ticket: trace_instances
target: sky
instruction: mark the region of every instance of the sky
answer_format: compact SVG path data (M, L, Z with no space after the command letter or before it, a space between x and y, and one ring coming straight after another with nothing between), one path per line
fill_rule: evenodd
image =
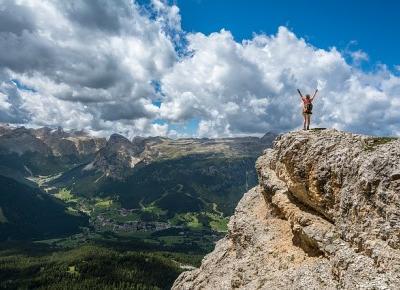
M296 91L298 87L305 93L311 93L318 87L319 93L314 103L312 126L334 128L363 134L400 136L400 44L398 34L400 19L395 13L400 10L400 1L375 1L338 1L186 0L167 1L157 0L76 1L46 0L0 0L0 122L28 126L47 126L90 131L94 134L106 136L115 132L128 136L212 137L255 135L260 136L269 131L283 132L302 128L301 103Z
M354 0L350 1L346 0L325 1L315 0L283 0L279 1L263 0L253 0L249 1L237 0L178 0L177 4L180 9L182 17L182 28L189 32L201 32L207 34L220 30L224 28L232 32L235 40L251 39L254 33L275 34L278 26L286 26L298 36L305 38L308 42L317 47L325 49L336 46L340 51L361 49L367 53L370 61L366 64L366 68L371 69L378 63L385 64L392 68L400 63L400 37L394 37L400 27L400 19L398 15L400 8L400 1L394 0Z

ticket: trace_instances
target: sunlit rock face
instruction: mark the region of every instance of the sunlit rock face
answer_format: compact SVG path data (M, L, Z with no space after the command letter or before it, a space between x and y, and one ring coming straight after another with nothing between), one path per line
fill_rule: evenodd
M316 130L286 133L275 140L273 149L267 149L256 164L260 185L246 193L238 205L229 223L229 233L217 243L214 251L205 257L200 268L182 273L175 282L173 289L389 289L399 289L400 282L400 140L393 138L381 138L358 135L332 130Z

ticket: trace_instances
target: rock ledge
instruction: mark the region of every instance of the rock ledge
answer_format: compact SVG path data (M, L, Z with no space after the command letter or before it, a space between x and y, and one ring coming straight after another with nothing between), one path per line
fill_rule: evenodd
M383 289L400 289L400 140L392 138L381 138L358 135L331 130L291 132L280 136L275 140L274 149L268 149L256 162L260 185L252 189L243 196L230 220L228 234L216 244L214 251L205 257L200 268L182 273L174 283L173 289Z

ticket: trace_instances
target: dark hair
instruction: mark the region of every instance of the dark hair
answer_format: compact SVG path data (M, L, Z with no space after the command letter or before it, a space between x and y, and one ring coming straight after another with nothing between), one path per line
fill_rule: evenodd
M310 98L310 95L308 94L306 94L306 98Z

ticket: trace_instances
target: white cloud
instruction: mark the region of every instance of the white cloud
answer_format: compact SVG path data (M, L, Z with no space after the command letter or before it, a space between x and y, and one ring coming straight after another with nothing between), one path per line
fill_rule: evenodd
M5 94L0 92L0 110L5 111L9 110L11 106L11 105L8 101L8 96Z
M168 5L167 1L157 0L151 0L152 7L154 11L155 11L157 16L157 20L163 27L169 31L175 32L180 32L181 30L181 19L180 12L179 8L175 5Z
M150 120L156 117L158 110L157 106L152 105L152 100L159 97L152 83L157 80L175 63L176 55L173 41L164 28L173 24L176 31L180 25L179 11L176 6L169 6L159 1L154 19L142 12L139 6L130 0L112 1L42 1L24 0L16 1L5 0L0 2L0 17L5 29L0 29L0 71L2 71L0 82L5 86L12 78L33 90L19 92L22 101L19 106L31 114L29 122L33 125L60 125L67 128L89 128L93 130L119 130L124 123L135 126L135 120L145 118ZM151 134L155 132L151 126L144 126L142 134ZM140 128L128 128L132 132L138 132ZM6 99L0 110L6 110ZM10 121L9 117L4 117L2 121ZM4 17L13 13L16 17ZM15 122L22 122L15 117Z
M313 120L315 126L331 127L365 133L388 135L400 135L400 78L382 65L373 72L364 73L358 65L369 58L363 50L351 51L351 63L346 62L344 55L349 56L349 52L341 53L334 48L326 50L316 48L284 27L280 27L275 35L255 35L252 39L236 42L229 31L222 30L209 35L182 32L179 8L161 0L152 0L147 10L130 0L108 1L0 0L0 121L35 125L59 125L67 128L91 130L97 134L122 133L126 135L161 135L178 136L188 133L156 121L161 118L184 128L184 122L199 120L197 136L225 136L263 133L269 130L291 130L302 125L301 104L295 88L299 88L305 93L312 93L317 86L321 92L315 101ZM181 54L183 42L187 44L186 53ZM162 99L160 109L153 101Z
M357 51L352 51L350 54L352 58L354 63L357 65L364 61L368 61L369 59L369 58L368 54L361 50L355 50Z
M198 135L216 135L261 134L271 129L290 130L300 126L302 121L300 100L295 89L299 88L305 93L312 93L315 88L319 88L320 92L315 102L314 124L318 126L331 127L365 133L380 134L399 134L398 127L400 116L398 106L400 95L399 78L390 73L384 66L376 72L367 74L348 64L342 54L335 49L323 50L312 46L284 27L280 27L276 35L257 35L253 39L237 43L229 32L224 30L207 36L200 33L187 35L188 47L192 56L183 58L162 79L162 87L165 97L160 109L162 117L175 121L181 121L196 117L201 119ZM368 57L359 50L356 56L359 61Z

